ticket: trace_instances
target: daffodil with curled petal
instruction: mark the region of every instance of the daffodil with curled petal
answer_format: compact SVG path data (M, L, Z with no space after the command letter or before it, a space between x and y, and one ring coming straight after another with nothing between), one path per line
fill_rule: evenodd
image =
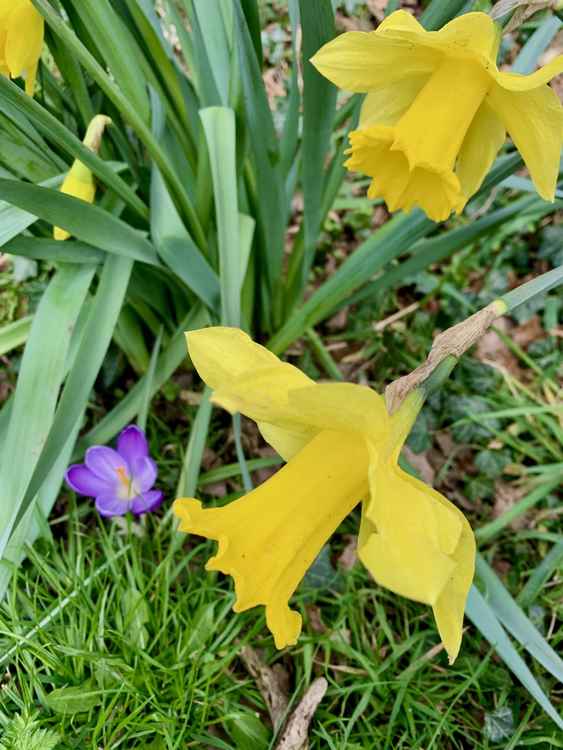
M96 184L91 170L77 158L73 163L60 188L61 192L89 203L94 203L96 191ZM89 124L83 142L89 149L96 153L99 151L102 137L106 127L112 123L111 119L104 115L96 115ZM54 227L53 235L55 240L64 241L71 236L69 232L60 227Z
M265 606L266 621L278 648L295 643L301 630L301 617L288 603L298 584L328 538L355 506L364 501L358 554L379 584L410 598L432 605L442 640L452 662L459 650L465 601L473 574L475 549L471 529L461 512L435 491L404 473L397 465L399 451L423 402L418 394L409 397L393 417L388 414L383 398L368 387L343 383L316 384L296 368L281 361L238 329L219 327L190 332L187 337L190 356L201 377L213 390L213 402L232 412L239 412L255 420L264 437L288 463L267 481L243 497L221 508L203 508L198 499L178 498L173 506L182 530L218 541L218 553L207 563L207 569L223 571L234 578L236 595L235 612L259 605Z
M38 65L42 50L44 35L44 19L29 0L0 0L0 73L15 78L26 75L26 91L29 95L33 95Z
M527 166L538 193L547 200L554 201L563 133L563 108L549 81L563 70L563 55L529 76L499 71L496 62L501 30L486 13L468 13L455 19L436 32L427 32L411 14L401 10L393 13L373 32L346 32L322 47L311 60L321 74L343 89L367 94L362 107L359 128L351 133L348 168L373 177L368 193L371 198L383 197L391 211L419 206L435 221L446 220L453 211L460 212L479 188L508 132Z

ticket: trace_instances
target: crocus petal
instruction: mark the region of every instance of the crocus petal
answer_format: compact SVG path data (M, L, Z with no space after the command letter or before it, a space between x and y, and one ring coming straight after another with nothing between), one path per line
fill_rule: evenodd
M123 457L118 454L114 449L106 446L93 446L86 451L85 458L85 464L94 474L103 479L110 481L114 481L123 475L123 470L128 471Z
M456 169L456 174L459 179L463 196L467 199L474 195L481 185L506 137L506 132L504 124L491 108L485 100L477 112L473 121L466 135L459 153ZM457 209L461 211L466 201L464 200Z
M117 442L117 451L126 461L128 465L132 468L134 461L139 458L147 457L149 454L148 442L144 433L137 425L130 425L120 432Z
M17 77L27 70L28 71L35 67L41 54L44 34L44 22L42 17L31 3L27 0L15 7L10 15L5 50L5 57L6 63L10 70L12 77Z
M157 466L152 458L145 456L141 456L133 459L131 466L131 477L139 492L144 493L151 489L155 482L157 477Z
M101 516L108 517L119 516L123 515L130 510L131 505L131 501L121 499L112 493L105 493L96 497L95 506Z
M508 91L498 86L493 86L488 97L488 103L504 124L509 134L524 160L539 194L546 200L553 201L559 169L559 163L563 132L563 109L555 92L548 86L542 86L533 90L522 92Z
M181 520L180 530L205 536L219 541L218 554L207 563L208 569L221 571L234 577L237 598L234 611L242 611L258 605L266 606L266 620L278 648L295 643L301 630L301 616L288 608L289 598L328 538L366 492L367 453L363 439L338 433L322 432L271 478L247 495L223 508L202 509L200 501L182 498L174 503L174 510Z
M93 497L109 492L113 491L117 483L116 480L110 481L101 478L95 474L83 464L77 464L69 467L65 475L66 482L74 491L82 495Z
M158 490L152 490L144 493L134 498L131 503L131 510L136 515L140 515L157 509L161 505L163 498L163 493Z

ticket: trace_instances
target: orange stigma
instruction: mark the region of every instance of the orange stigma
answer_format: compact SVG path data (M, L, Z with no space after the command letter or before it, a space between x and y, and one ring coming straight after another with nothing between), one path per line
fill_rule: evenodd
M121 466L116 469L116 471L119 478L119 479L126 488L129 488L129 481L130 481L126 470L125 467Z

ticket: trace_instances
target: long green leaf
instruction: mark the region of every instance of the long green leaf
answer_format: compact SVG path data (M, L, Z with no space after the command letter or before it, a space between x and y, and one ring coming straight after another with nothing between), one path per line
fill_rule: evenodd
M436 30L440 28L446 23L452 19L463 9L466 4L467 0L448 0L448 3L443 0L432 0L422 15L420 20L425 27L429 30Z
M277 138L260 70L244 14L240 6L240 0L235 0L235 38L242 86L245 121L253 164L253 172L246 177L253 214L257 221L257 242L262 254L258 260L263 288L261 300L263 307L263 317L265 324L281 315L281 285L285 230L286 204L284 180L280 165L280 157Z
M4 249L8 253L38 260L46 260L52 262L81 263L95 264L103 262L106 256L105 252L93 246L83 242L72 240L61 241L32 237L28 237L20 235L8 241ZM19 211L21 209L13 209Z
M515 649L491 607L476 587L472 586L469 593L466 608L466 614L483 636L494 648L507 666L514 674L543 709L558 726L563 729L563 722L522 658Z
M67 265L61 267L50 282L36 311L30 335L24 352L6 436L0 460L0 497L4 498L0 506L0 557L5 549L14 523L20 510L27 487L45 443L52 423L57 397L64 374L69 338L63 333L72 329L85 298L94 273L94 266L75 266Z
M129 281L133 263L131 259L109 254L102 271L99 285L73 366L66 380L52 425L26 490L25 495L12 520L11 526L23 516L55 464L69 434L75 427L88 402L91 390L102 364L114 330L123 302ZM0 555L5 549L7 540L5 531L0 541Z
M485 597L488 602L503 625L513 637L520 642L522 646L558 680L563 683L563 660L558 656L538 630L527 617L502 584L498 577L479 553L476 560L476 572L485 588Z
M15 181L0 179L0 200L4 200L35 215L53 225L61 227L85 242L105 250L109 253L123 256L152 264L158 264L156 254L151 244L127 224L100 208L58 191Z
M243 279L241 273L240 230L237 197L236 150L235 117L233 109L223 107L211 107L201 110L200 115L206 137L210 160L217 221L220 267L219 278L221 290L221 311L223 323L232 326L240 326L240 299Z
M0 356L22 345L28 338L32 323L32 316L27 316L12 323L0 327Z
M324 184L324 166L331 139L337 92L336 87L317 71L309 60L321 47L335 36L334 17L331 0L319 0L313 3L308 0L300 0L300 13L302 30L303 106L302 174L304 203L304 234L305 244L304 261L302 267L302 287L306 284L321 226L322 197Z

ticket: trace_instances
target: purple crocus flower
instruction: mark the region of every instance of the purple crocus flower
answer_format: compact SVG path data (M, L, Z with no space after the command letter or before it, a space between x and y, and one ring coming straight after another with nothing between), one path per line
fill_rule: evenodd
M162 503L163 495L161 491L152 489L157 477L157 465L149 455L148 445L144 432L136 425L129 425L120 434L117 441L117 450L106 446L92 446L85 452L85 463L70 466L66 472L65 479L70 488L79 494L96 498L95 506L101 515L107 517L122 515L129 511L139 515L156 509Z

